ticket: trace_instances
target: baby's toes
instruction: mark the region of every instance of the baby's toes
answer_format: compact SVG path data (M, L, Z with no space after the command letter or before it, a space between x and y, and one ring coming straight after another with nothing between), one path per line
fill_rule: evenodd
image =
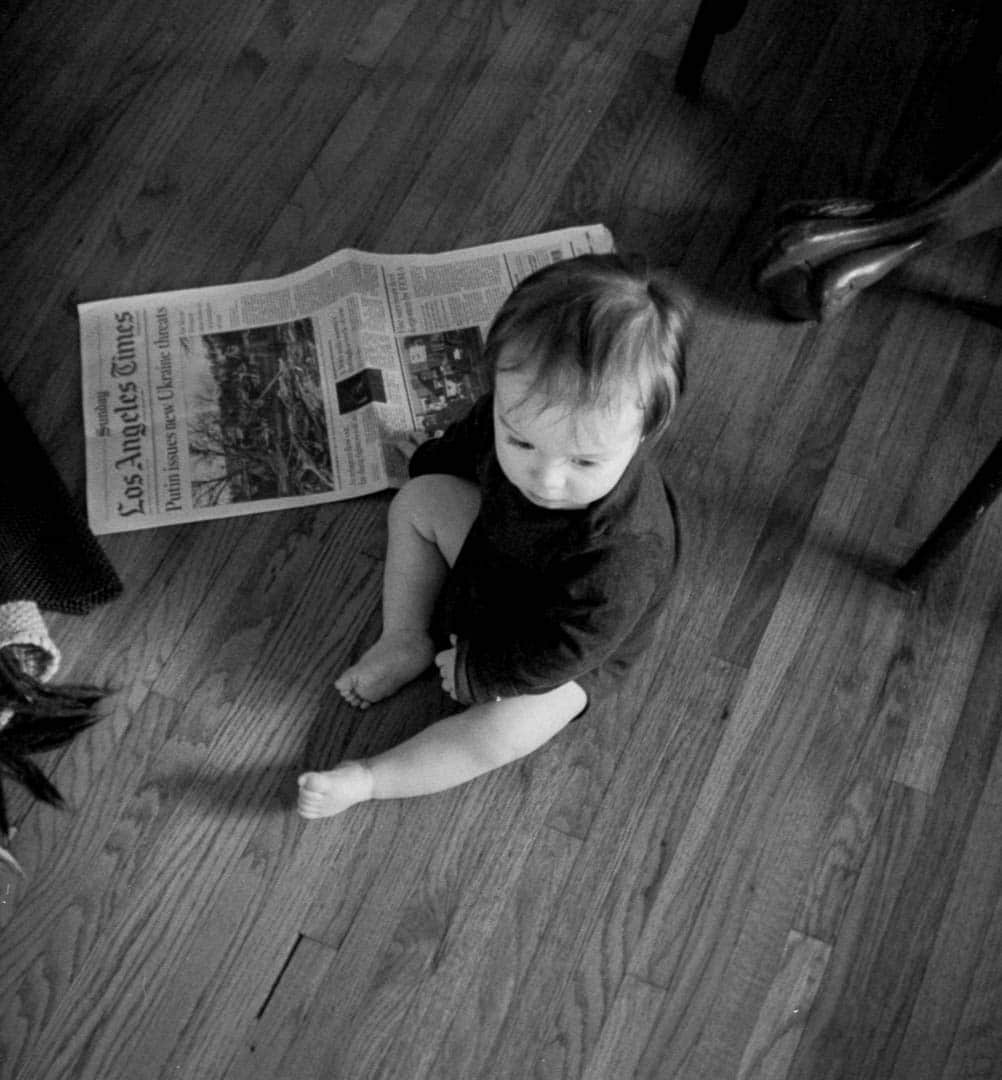
M358 681L357 676L347 673L333 683L335 687L347 703L354 707L363 709L368 707L371 703L358 692Z

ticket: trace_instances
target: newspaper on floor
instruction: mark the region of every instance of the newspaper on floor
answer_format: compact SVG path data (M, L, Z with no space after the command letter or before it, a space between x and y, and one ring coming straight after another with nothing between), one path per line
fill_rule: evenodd
M612 250L612 238L606 227L596 224L434 255L381 255L345 249L301 271L274 279L80 304L88 516L94 533L107 533L268 511L357 497L401 484L406 461L391 445L409 432L438 433L488 387L482 355L486 331L497 309L517 282L541 266L575 255Z

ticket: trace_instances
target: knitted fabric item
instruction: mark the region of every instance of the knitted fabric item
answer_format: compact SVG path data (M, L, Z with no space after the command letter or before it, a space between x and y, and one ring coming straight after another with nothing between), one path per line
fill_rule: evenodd
M20 601L0 605L0 649L10 649L22 671L33 678L43 682L52 678L58 669L60 658L60 652L49 635L42 615L37 605L29 601ZM13 714L13 710L0 707L0 729L4 726Z
M0 649L10 647L14 649L21 669L34 678L45 681L53 677L58 670L61 654L49 635L42 615L37 605L27 600L0 605Z
M88 527L85 517L75 504L6 387L0 379L0 528L0 602L32 600L42 609L80 615L118 595L122 588L119 578Z

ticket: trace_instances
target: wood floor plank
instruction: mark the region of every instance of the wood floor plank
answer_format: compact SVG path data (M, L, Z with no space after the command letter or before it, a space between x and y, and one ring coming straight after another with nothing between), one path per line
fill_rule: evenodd
M832 944L836 941L846 909L851 902L883 808L885 804L908 730L908 717L913 706L909 691L920 661L908 639L908 623L889 619L886 628L893 640L882 642L867 638L867 646L884 659L883 665L874 664L870 672L882 680L879 688L872 692L870 708L858 716L858 704L839 705L839 716L857 715L862 722L862 734L857 736L855 759L844 773L843 789L833 799L832 812L823 838L817 845L817 859L806 881L794 927L807 938ZM869 651L864 654L869 663Z
M356 97L366 70L341 58L341 51L366 17L365 6L353 3L327 9L323 21L276 27L266 21L229 64L205 77L216 79L195 102L196 110L173 132L165 150L146 163L146 183L120 207L114 230L110 230L88 275L103 295L108 295L103 274L114 275L119 287L141 291L198 284L215 284L235 277L287 200L336 121ZM255 158L262 130L274 131L274 151L261 160ZM209 258L196 261L192 247L195 236L212 240L204 249ZM141 255L127 239L144 231Z
M55 100L26 100L16 119L26 132L48 129L59 167L50 184L23 187L32 205L21 210L17 263L21 274L1 279L14 307L24 314L12 343L15 360L47 327L46 307L59 310L64 296L92 261L104 236L116 237L121 255L150 264L144 235L130 237L116 225L121 202L142 192L145 173L160 169L187 121L198 112L206 93L237 54L242 43L239 29L253 26L262 9L226 3L214 9L211 19L187 17L182 5L176 23L151 8L136 13L132 5L120 6L92 42L93 52L75 51L69 64L55 65L56 81L44 84ZM82 84L93 88L94 98L90 103L60 83L64 78L69 87ZM147 117L161 113L165 102L171 103L159 124L150 125ZM38 146L38 140L26 135L27 143ZM63 269L57 277L51 272L57 264ZM76 349L63 353L70 362Z
M895 307L894 318L897 325L890 329L882 347L878 347L872 373L848 431L838 461L839 466L858 475L872 477L887 476L910 484L937 411L947 387L951 369L958 363L967 317L958 311L931 319L929 309L920 302L904 299Z
M980 801L1002 732L998 682L1000 670L999 619L995 620L935 795L931 799L914 789L895 786L889 799L870 856L835 946L829 972L794 1062L794 1069L820 1078L850 1075L892 1075L925 973L962 856L963 844Z
M747 376L714 390L714 367L725 366L737 327L731 319L714 320L711 314L696 342L698 363L694 367L692 392L663 451L664 469L680 504L682 557L671 609L685 613L685 633L704 636L708 650L713 651L770 512L777 488L788 469L798 435L798 421L778 418L775 387L787 374L793 358L786 354L773 365L769 359L776 343L771 334L750 343L752 356ZM751 408L738 408L736 402L747 391L757 403Z
M925 319L936 323L940 333L948 330L941 313L952 306L965 314L965 322L958 327L960 342L957 357L933 419L929 435L914 471L915 479L902 510L898 525L920 537L928 534L1002 436L1002 373L998 364L978 364L977 357L997 356L1002 347L1002 327L964 306L970 301L986 302L986 310L991 311L991 298L1002 298L1002 279L999 275L999 240L991 235L942 250L901 281L901 288L916 292L926 306Z
M592 220L599 211L622 247L632 250L634 243L622 231L623 204L640 162L645 156L653 126L666 115L660 106L667 92L664 81L668 67L664 62L641 52L632 58L619 79L615 92L607 102L603 102L594 128L578 149L555 204L550 210L549 223L558 227L573 221ZM664 208L659 205L652 216L658 221ZM673 197L678 200L680 193L676 190Z
M788 639L800 640L803 633L798 627L812 624L828 587L832 566L818 568L812 560L809 569L805 566L802 575L793 575L788 583L790 601L776 612L771 629L764 639L756 660L755 671L746 682L727 729L725 742L714 764L713 772L707 782L707 798L715 798L728 787L729 778L762 717L770 712L794 659L787 651L785 643ZM838 521L849 521L857 511L861 493L858 485L849 480L830 492L827 504L821 508L831 526ZM709 817L699 814L696 818L709 824Z
M320 894L329 859L369 839L364 821L358 821L332 844L329 839L296 825L287 811L261 821L238 860L224 870L221 889L202 913L202 922L217 922L218 932L204 943L194 936L166 981L170 989L198 986L197 1010L189 1003L159 1009L129 1060L130 1069L140 1070L153 1057L161 1074L188 1069L201 1076L223 1076L233 1068L262 1070L252 1075L273 1075L270 1062L285 1055L303 1033L309 1005L323 1001L322 989L338 956L335 949L295 931ZM268 1016L268 1007L277 993L280 1009L294 1010L299 1030L296 1039L283 1025L284 1012ZM279 1043L258 1055L257 1049L278 1023ZM310 943L304 960L296 961L302 942ZM247 1019L261 1016L262 1024Z
M801 350L797 365L777 392L778 415L762 439L762 450L755 455L755 465L764 475L774 475L788 462L785 473L779 482L749 564L715 647L719 654L734 663L749 666L787 579L792 562L800 549L829 474L837 458L873 360L861 343L881 331L881 315L871 318L869 311L860 311L838 333L821 336L814 351Z
M997 1065L1002 1059L1002 1016L997 997L983 997L988 987L978 988L977 979L985 952L992 948L991 924L997 915L995 898L1002 892L1002 854L997 839L1002 829L1002 745L1000 741L965 843L963 856L914 1007L905 1030L901 1049L894 1063L893 1080L933 1080L948 1074L947 1062L991 1057ZM981 1017L973 1024L964 1018L970 1006L971 1017ZM992 701L982 699L980 707L992 708ZM975 1040L966 1040L976 1032Z
M620 769L605 796L530 967L522 971L511 1013L506 1017L489 1057L477 1063L473 1076L517 1077L542 1070L548 1076L572 1076L586 1067L602 1028L605 1011L627 973L633 944L641 930L655 884L675 850L691 814L695 798L712 760L745 673L715 661L708 664L701 650L690 645L679 649L651 690L650 701L661 703L644 711L644 723L635 730L628 768ZM710 714L719 719L715 725L693 724L688 718ZM545 1071L538 1060L545 1056Z
M731 1075L740 1062L742 1048L768 987L765 973L777 965L809 871L809 855L822 836L838 792L830 777L843 774L846 753L853 754L850 726L831 702L846 641L859 637L871 604L885 607L866 636L877 672L894 653L895 603L882 604L863 577L838 569L838 556L831 555L830 578L809 583L792 574L775 618L806 617L830 628L831 639L812 634L812 647L789 662L783 681L770 687L775 675L768 654L768 633L753 667L680 848L659 884L631 965L633 972L668 989L665 1009L638 1074L650 1074L655 1064L693 1076ZM870 675L856 685L855 724L864 724L881 683ZM855 488L854 481L830 488L822 513L826 522L853 518L839 503ZM856 528L867 535L873 523L871 505L856 511ZM765 845L750 840L752 835L769 835ZM843 679L840 694L849 692L849 679ZM881 626L884 619L891 620L890 633ZM877 655L881 638L885 657ZM822 563L812 558L812 571Z
M975 970L963 1016L956 1032L942 1080L960 1080L965 1077L989 1078L997 1071L1002 1058L1002 1038L1000 1034L998 1002L1002 988L997 959L1002 952L1002 903L996 902L992 920L985 935L980 962Z
M240 1049L226 1073L220 1075L226 1080L233 1078L274 1077L278 1075L281 1061L293 1043L300 1039L305 1007L316 997L334 961L335 951L330 946L300 935L269 996L252 1023Z
M581 1075L582 1080L602 1080L613 1075L627 1076L633 1074L651 1027L663 1003L664 991L631 977L625 977L610 1007L595 1049L586 1069Z
M471 1067L490 1045L509 1011L521 974L532 962L543 929L566 886L568 875L580 851L580 842L546 827L539 831L506 889L497 889L489 899L493 908L502 903L483 923L465 956L457 950L458 941L446 944L449 950L431 977L425 980L406 1027L413 1037L398 1041L378 1075L403 1080L462 1078L472 1075Z
M872 972L876 950L892 919L894 904L901 890L903 878L919 841L927 804L925 794L893 784L891 795L884 807L852 902L841 931L841 940L831 954L826 973L794 1055L790 1076L824 1075L825 1068L833 1075L851 1075L849 1057L854 1040L866 1041L872 1031L863 998L868 977Z
M736 1080L787 1080L791 1061L829 959L831 946L825 942L791 931L786 944L780 969L769 991L741 1060Z
M952 19L935 3L908 11L888 6L875 13L861 0L851 0L835 9L817 0L809 0L809 4L782 4L768 12L752 9L742 24L746 49L734 49L735 36L724 37L709 73L709 85L720 93L752 100L764 123L789 131L798 142L803 198L825 198L842 191L860 192L879 199L901 194L917 161L908 154L909 142L921 138L923 113L909 114L909 95L917 80L914 65L906 59L921 42L939 41L947 53ZM788 19L793 31L781 41L774 29ZM876 174L886 187L872 186Z
M392 43L376 72L364 81L342 118L332 124L328 139L314 157L255 252L250 253L246 274L251 277L269 277L323 257L341 245L385 251L409 251L406 237L395 234L390 224L417 178L435 159L429 148L447 139L509 27L504 20L499 26L492 6L479 5L474 17L462 17L449 6L431 2L415 12ZM450 241L440 236L433 242L436 249L450 247ZM381 178L375 187L371 177Z
M919 613L925 621L925 652L929 659L915 688L916 708L895 777L901 782L932 793L936 788L963 705L965 692L973 676L993 612L1002 596L1002 585L992 555L1002 546L1002 516L994 512L955 554L927 590Z
M348 61L373 70L384 62L389 48L404 28L412 24L410 19L421 0L389 0L378 5L371 14L371 18L361 28L356 38L345 50L345 57ZM422 12L422 16L426 19L428 12Z
M411 250L428 249L432 237L449 236L454 247L483 240L483 236L463 231L461 225L479 203L494 174L508 158L515 135L531 115L574 35L578 22L590 10L579 5L573 13L565 0L557 0L549 6L525 5L517 13L452 121L449 152L429 158L388 227L388 241ZM537 225L525 231L538 231Z
M601 206L606 219L612 203L608 198L595 199L591 208L579 204L570 215L565 204L554 214L551 205L566 178L580 171L590 152L606 158L606 168L598 163L597 173L609 177L608 155L615 152L615 145L630 144L633 152L620 159L615 173L620 184L631 176L636 155L650 139L649 124L625 124L622 109L612 109L615 118L609 115L610 103L631 98L634 115L641 100L652 92L660 99L665 89L648 82L645 95L628 88L631 68L636 64L635 45L650 23L650 13L633 4L599 5L583 20L509 149L464 226L468 235L518 235L569 223L594 220L594 210ZM615 131L613 146L605 140L610 131Z

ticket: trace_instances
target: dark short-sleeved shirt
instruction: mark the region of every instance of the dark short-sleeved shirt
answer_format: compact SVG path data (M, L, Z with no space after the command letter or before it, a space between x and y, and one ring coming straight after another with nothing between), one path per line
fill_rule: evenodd
M658 615L663 608L675 562L677 527L673 500L663 478L642 445L612 492L581 510L542 509L531 502L504 476L495 454L492 394L480 398L466 417L417 449L410 463L411 476L441 472L473 481L481 487L482 506L439 598L435 615L435 633L441 642L457 635L456 694L466 704L547 691L572 680L583 686L591 703L608 693L651 643Z

